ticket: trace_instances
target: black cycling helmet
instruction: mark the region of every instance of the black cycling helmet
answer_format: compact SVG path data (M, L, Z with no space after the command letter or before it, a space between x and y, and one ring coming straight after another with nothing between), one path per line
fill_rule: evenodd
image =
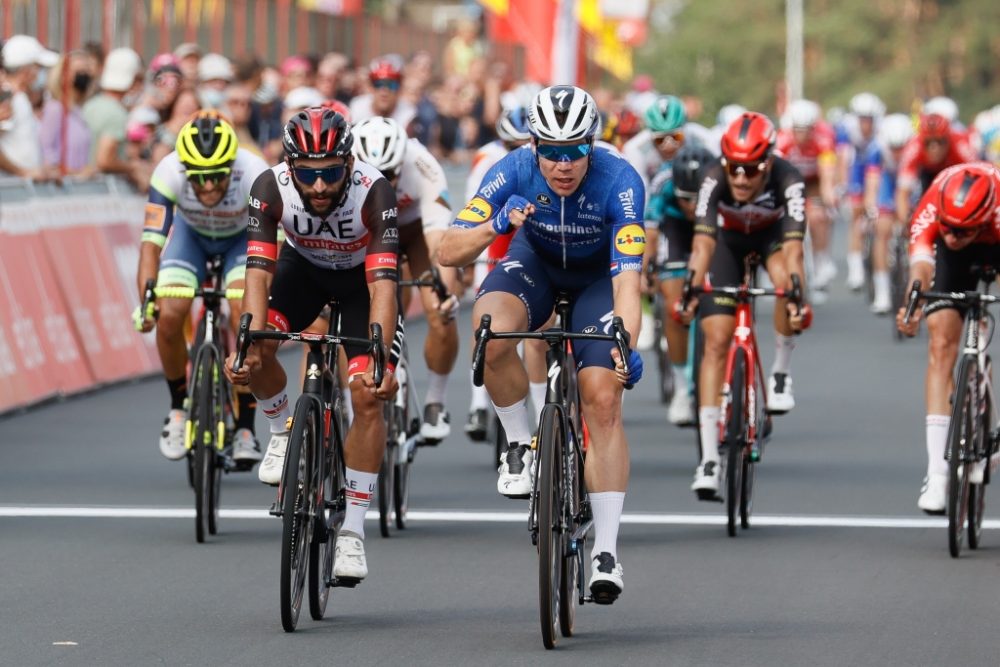
M715 160L715 156L705 147L697 144L685 144L674 157L672 163L672 177L675 193L681 196L690 197L696 195L700 187L706 166Z
M326 107L309 107L295 114L285 125L282 136L282 144L286 157L290 160L302 158L319 158L342 157L346 159L352 156L353 135L347 122L341 114Z

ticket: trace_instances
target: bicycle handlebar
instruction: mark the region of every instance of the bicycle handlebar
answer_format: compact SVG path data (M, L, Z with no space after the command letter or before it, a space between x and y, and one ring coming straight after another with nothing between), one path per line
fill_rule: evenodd
M624 327L621 316L615 316L612 321L610 334L584 333L571 332L558 328L552 328L540 331L493 332L491 328L492 317L485 313L476 332L476 343L472 362L473 382L475 386L482 387L484 378L486 344L492 339L539 339L551 344L558 344L565 340L597 340L614 342L618 348L624 368L624 374L629 375L629 336ZM625 389L631 389L634 385L628 384Z
M977 302L981 304L991 304L1000 302L1000 296L976 291L945 292L928 290L921 290L921 281L915 279L911 286L907 307L903 319L904 324L908 324L913 315L920 300L935 299L945 299L962 303Z
M157 298L182 298L191 299L208 295L221 295L228 300L237 300L243 298L244 292L243 288L230 288L220 292L211 288L207 288L203 287L195 288L183 286L165 286L155 288L154 293Z
M734 297L738 300L744 300L764 296L774 296L778 298L786 298L800 308L803 295L800 276L794 273L789 277L792 284L791 289L776 287L769 288L759 287L750 287L746 285L733 286L693 285L694 271L689 271L684 283L682 293L683 302L687 303L693 296L700 294L723 293Z
M380 387L385 376L386 356L381 325L377 323L370 323L371 338L369 339L305 332L282 332L270 330L250 331L252 313L242 313L236 344L237 353L232 368L233 373L239 372L243 365L249 348L254 340L271 340L340 345L347 344L365 345L374 360L373 381L376 387Z

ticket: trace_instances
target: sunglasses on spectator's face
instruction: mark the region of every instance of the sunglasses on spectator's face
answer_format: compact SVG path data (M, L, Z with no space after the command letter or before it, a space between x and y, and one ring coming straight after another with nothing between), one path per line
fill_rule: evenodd
M372 84L375 89L379 89L383 88L387 89L391 91L398 91L400 87L400 82L392 79L376 79Z
M231 168L221 168L223 169L201 170L188 170L186 173L188 179L191 183L200 187L204 187L208 184L217 185L227 179L231 172Z
M944 232L958 239L965 239L977 235L981 230L983 226L979 226L968 228L956 227L940 222L941 226Z
M339 182L345 175L347 168L346 163L323 168L297 167L293 167L292 170L297 180L304 185L311 186L316 183L317 180L322 179L325 184L333 184Z
M587 156L591 153L593 146L589 141L577 144L562 144L558 145L550 144L537 144L536 151L539 156L547 160L555 162L570 162L581 159Z
M732 177L739 175L744 175L748 178L753 178L764 173L767 167L767 162L763 161L758 163L747 163L731 162L725 159L723 163L729 175Z
M660 133L656 133L652 135L654 142L661 145L670 143L681 144L684 140L684 131L679 131Z

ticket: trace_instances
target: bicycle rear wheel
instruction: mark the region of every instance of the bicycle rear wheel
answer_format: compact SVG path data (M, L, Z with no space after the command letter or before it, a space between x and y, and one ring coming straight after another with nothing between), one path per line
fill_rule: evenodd
M969 356L964 356L961 361L955 388L955 394L948 438L948 466L949 470L947 502L949 553L957 559L961 551L969 504L969 490L968 467L966 458L973 445L977 427L975 423L973 400L970 383L975 382L975 360Z
M199 353L196 363L196 401L192 403L192 412L189 416L192 441L196 521L196 539L198 543L204 543L207 535L214 533L212 524L215 472L215 409L216 397L213 356L209 350L205 349Z
M559 618L561 635L568 638L574 634L576 610L582 588L583 564L583 557L586 547L586 536L580 538L575 549L571 549L569 541L584 521L585 490L582 477L583 473L582 460L578 446L567 445L564 451L566 478L563 483L565 498L565 530L562 543L563 553L563 562L560 577L560 595Z
M737 536L737 519L743 505L744 475L746 435L745 395L746 357L744 351L740 348L735 354L729 387L730 397L726 425L727 468L726 479L727 532L730 537Z
M548 649L554 648L557 642L560 608L561 581L563 558L563 532L561 524L562 502L562 474L560 462L562 458L564 434L560 411L554 406L548 405L543 410L539 426L536 455L538 459L537 492L537 501L539 572L539 607L543 644Z
M413 459L413 450L411 449L408 454L404 456L400 448L397 458L393 495L396 527L401 530L407 529L406 521L408 509L409 479L411 466ZM404 442L415 436L419 429L419 421L412 424L407 424L408 418L406 411L397 406L396 411L403 434L401 438Z
M310 614L313 620L321 620L324 616L330 593L329 582L331 578L335 551L336 536L343 522L345 506L343 493L344 485L342 469L342 438L346 429L341 415L342 406L339 396L335 394L329 419L325 448L322 457L322 471L317 477L321 477L323 500L317 503L313 538L310 544L308 570L310 595L309 600Z
M300 612L307 572L307 564L312 535L314 513L312 505L315 495L315 455L319 434L319 413L315 401L304 397L296 405L292 431L289 438L281 488L283 530L281 548L280 601L282 626L286 632L294 632Z
M970 549L976 549L981 545L982 525L985 508L985 492L988 473L984 470L981 483L970 484L968 515L968 540ZM991 448L990 435L992 423L992 400L990 396L984 397L985 409L982 415L978 434L976 462L972 465L988 467Z

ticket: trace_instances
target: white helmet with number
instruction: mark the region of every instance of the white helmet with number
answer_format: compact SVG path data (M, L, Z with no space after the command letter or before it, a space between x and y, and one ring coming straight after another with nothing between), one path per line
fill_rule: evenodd
M863 92L857 94L851 98L849 105L851 112L859 117L881 118L885 112L885 106L878 96L869 92Z
M787 112L787 117L788 125L794 128L810 128L816 125L821 118L822 114L821 110L818 104L810 100L800 99L792 102L789 106Z
M353 151L356 157L381 171L396 171L402 163L405 155L408 138L402 126L394 120L390 118L376 116L365 120L355 125L352 131L354 136Z
M902 148L913 137L914 133L913 123L910 117L904 114L898 113L894 113L884 118L880 124L878 132L879 137L882 143L890 148Z
M590 94L578 87L565 85L544 88L536 95L528 110L528 124L531 134L538 139L561 142L593 138L598 130L599 116L596 104Z
M953 99L943 96L937 96L931 98L924 103L922 111L926 115L936 114L944 117L951 123L957 122L959 115L959 108L957 104Z

